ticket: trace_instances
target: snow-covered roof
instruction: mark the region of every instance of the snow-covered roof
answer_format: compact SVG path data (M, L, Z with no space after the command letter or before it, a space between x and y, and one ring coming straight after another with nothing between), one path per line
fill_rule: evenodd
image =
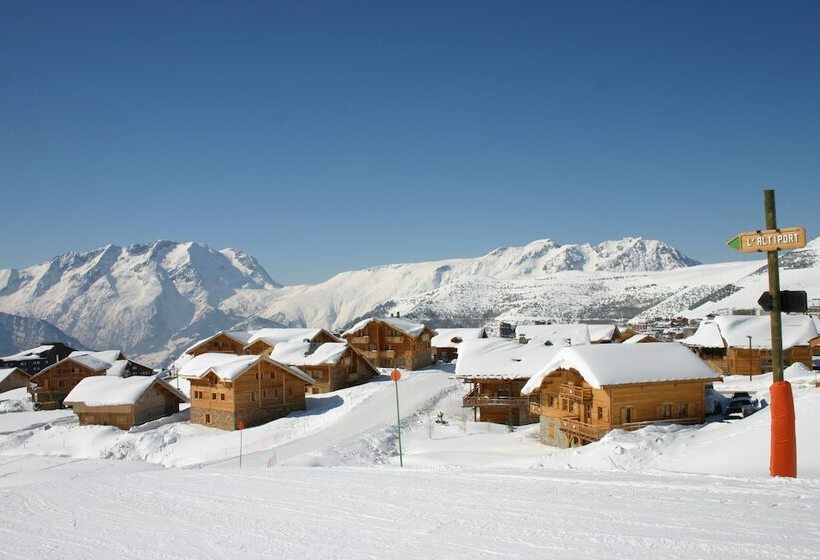
M8 356L0 357L0 360L11 361L19 361L41 359L40 353L42 353L52 349L54 345L41 345L34 348L28 349Z
M770 316L757 316L723 315L709 321L703 321L693 335L683 340L686 345L708 348L741 347L748 348L750 344L748 336L751 336L751 347L758 349L772 349ZM798 346L807 346L809 340L819 335L817 327L809 316L800 314L781 314L783 349Z
M648 339L655 339L649 334L644 333L640 333L632 336L628 339L623 342L625 344L636 344Z
M431 339L431 346L438 348L456 347L464 341L480 339L484 337L485 333L485 328L442 328L437 330L438 334ZM452 339L462 339L456 342Z
M285 342L293 342L295 341L302 342L306 340L313 340L325 329L315 328L264 328L254 332L246 344L246 346L251 345L260 340L264 341L272 346Z
M220 331L209 337L200 340L188 347L184 353L188 353L203 344L221 335L224 335L242 345L245 346L254 334L254 331Z
M350 346L346 343L325 343L315 347L311 353L312 344L308 342L295 342L283 342L276 345L271 354L271 359L286 364L298 366L313 366L329 364L336 364Z
M105 350L103 351L74 351L67 356L74 359L82 357L90 357L97 360L111 364L118 360L123 355L121 350Z
M538 389L546 377L560 369L566 370L571 369L576 370L592 388L614 385L671 381L705 380L717 378L715 372L702 360L686 347L678 343L582 345L564 348L557 353L552 360L536 373L527 383L522 390L522 394L529 394Z
M204 353L191 359L179 370L178 375L184 378L201 378L211 371L224 381L233 381L259 361L266 361L277 365L309 383L316 384L314 379L297 368L262 356L252 355L240 355L221 353Z
M342 334L348 335L360 330L373 321L380 321L390 325L397 330L405 333L414 338L418 337L425 328L424 324L402 318L391 317L384 318L368 318L358 322Z
M523 345L514 340L498 338L490 338L465 341L459 346L459 357L456 364L455 374L461 378L516 379L529 378L553 358L559 350L559 346L548 346L532 342Z
M521 325L517 326L515 332L516 338L523 336L531 341L542 343L548 341L557 346L567 346L566 340L571 341L569 345L587 344L591 343L589 328L587 324L550 324L546 325Z
M89 377L82 380L75 386L65 399L65 403L69 405L80 403L90 406L110 406L135 404L140 397L155 383L161 383L182 402L187 402L187 398L181 393L163 381L159 380L157 376L132 376L127 378L106 375Z
M13 372L18 371L28 376L28 374L22 370L18 368L0 368L0 383L6 380Z
M613 324L587 324L588 332L591 342L608 342L612 341L617 327Z

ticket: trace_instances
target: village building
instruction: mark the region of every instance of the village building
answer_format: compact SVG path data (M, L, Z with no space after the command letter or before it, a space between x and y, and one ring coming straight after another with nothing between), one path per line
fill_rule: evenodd
M213 335L197 342L185 350L184 354L191 356L195 356L207 353L216 353L241 354L245 353L245 346L248 344L254 333L245 331L220 331Z
M179 412L180 404L188 401L184 394L156 376L138 376L124 377L106 375L83 378L64 399L64 404L71 407L78 417L80 425L97 425L114 426L123 430Z
M252 355L234 355L222 353L207 353L196 356L185 364L179 372L179 376L190 381L190 416L191 422L225 430L257 426L285 416L294 410L304 410L306 406L305 395L307 387L315 385L315 380L297 368L277 362L267 357Z
M474 420L516 426L537 422L538 416L531 408L531 397L522 394L521 390L530 378L552 359L561 347L534 343L523 344L514 340L498 338L489 338L466 341L461 344L459 349L460 355L455 368L456 378L470 387L469 391L463 398L463 406L473 409Z
M615 324L587 324L588 332L591 344L601 344L616 343L621 341L621 332Z
M529 342L551 346L572 346L582 344L591 344L591 340L589 326L585 324L562 324L554 323L556 324L532 325L518 325L515 330L516 339L522 342L528 343Z
M659 342L655 337L649 334L645 333L635 333L622 342L625 344L633 344L654 343Z
M13 367L9 368L0 368L0 393L27 386L30 380L30 375L25 371L17 367Z
M36 409L53 409L63 407L65 398L82 379L92 376L108 375L122 377L129 377L134 375L147 376L153 375L153 369L130 360L120 350L110 350L97 352L85 351L75 351L66 358L44 369L31 377L28 389Z
M243 353L268 356L279 343L300 342L307 342L313 344L337 343L342 341L323 328L263 328L253 333L245 347Z
M436 330L438 334L431 339L431 345L434 352L436 361L448 363L458 358L458 348L461 343L468 340L486 339L487 335L484 328L440 328Z
M523 387L522 394L538 396L538 403L534 405L540 417L539 438L545 444L565 448L596 441L612 429L635 430L651 424L696 424L705 422L706 398L706 383L718 380L711 368L683 345L676 343L585 345L563 348Z
M772 348L770 318L766 316L722 315L702 322L695 333L681 341L693 350L719 374L757 375L772 371ZM810 368L812 366L810 341L818 335L817 327L809 316L801 314L781 314L784 367L800 362Z
M306 373L316 381L316 385L308 385L306 389L308 393L325 393L362 383L380 374L379 370L364 357L361 353L346 342L327 342L321 344L297 341L277 343L269 357L278 362L293 366Z
M425 367L432 363L431 339L438 333L424 324L402 318L369 318L359 322L341 335L376 366L388 368L392 367L413 370Z
M34 374L70 355L75 349L61 342L44 342L39 346L16 353L8 356L0 357L0 368L18 368L30 374Z

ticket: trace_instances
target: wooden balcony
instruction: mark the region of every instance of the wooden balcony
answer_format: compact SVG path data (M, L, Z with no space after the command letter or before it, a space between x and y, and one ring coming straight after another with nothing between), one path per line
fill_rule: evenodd
M532 411L531 404L538 405L538 402L533 400L527 396L517 396L513 397L501 396L483 395L479 394L475 391L472 391L463 398L463 407L527 407Z
M396 354L395 350L390 349L388 350L384 350L380 352L380 356L384 358L391 358L389 359L395 358Z
M387 336L385 339L385 343L392 344L400 344L404 342L404 338L400 336Z
M617 429L632 431L653 425L684 424L691 424L700 422L700 418L672 418L638 422L626 423L611 425L595 425L583 422L576 418L565 417L560 420L561 426L561 430L569 435L578 437L583 440L590 442L599 440L607 433L612 430Z
M577 385L564 384L559 387L559 396L571 400L579 402L588 401L592 401L592 392L591 388Z
M369 343L369 336L360 336L358 337L352 337L350 340L351 344L365 344Z

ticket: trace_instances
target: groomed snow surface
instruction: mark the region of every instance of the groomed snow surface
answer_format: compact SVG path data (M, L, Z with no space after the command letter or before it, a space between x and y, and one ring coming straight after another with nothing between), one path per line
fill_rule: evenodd
M311 558L481 559L485 558L774 559L818 558L820 549L820 443L814 429L820 422L820 389L815 389L815 372L793 367L785 374L794 386L798 434L798 480L768 478L769 408L750 416L691 427L665 426L630 432L613 431L600 442L577 449L560 450L539 444L537 424L510 432L506 426L472 422L472 411L460 406L466 388L454 379L452 368L404 372L399 388L403 427L404 468L398 468L395 387L385 374L364 385L307 398L308 409L242 433L244 452L240 469L238 456L240 435L188 423L187 412L126 431L100 426L79 426L70 410L34 412L25 390L19 389L0 395L0 558ZM715 387L726 394L742 390L767 400L771 375L752 379L737 377Z

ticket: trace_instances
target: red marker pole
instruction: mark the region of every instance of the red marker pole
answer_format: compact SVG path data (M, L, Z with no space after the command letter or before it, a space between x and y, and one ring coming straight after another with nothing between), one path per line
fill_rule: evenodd
M241 468L242 464L243 439L242 433L245 428L245 425L243 421L237 421L237 429L239 430L240 436L239 462L239 468Z
M399 403L398 382L401 378L401 374L398 369L394 369L390 374L390 378L394 381L396 394L397 415L398 437L398 448L400 459L400 466L403 467L403 459L401 439L401 420L399 408Z

